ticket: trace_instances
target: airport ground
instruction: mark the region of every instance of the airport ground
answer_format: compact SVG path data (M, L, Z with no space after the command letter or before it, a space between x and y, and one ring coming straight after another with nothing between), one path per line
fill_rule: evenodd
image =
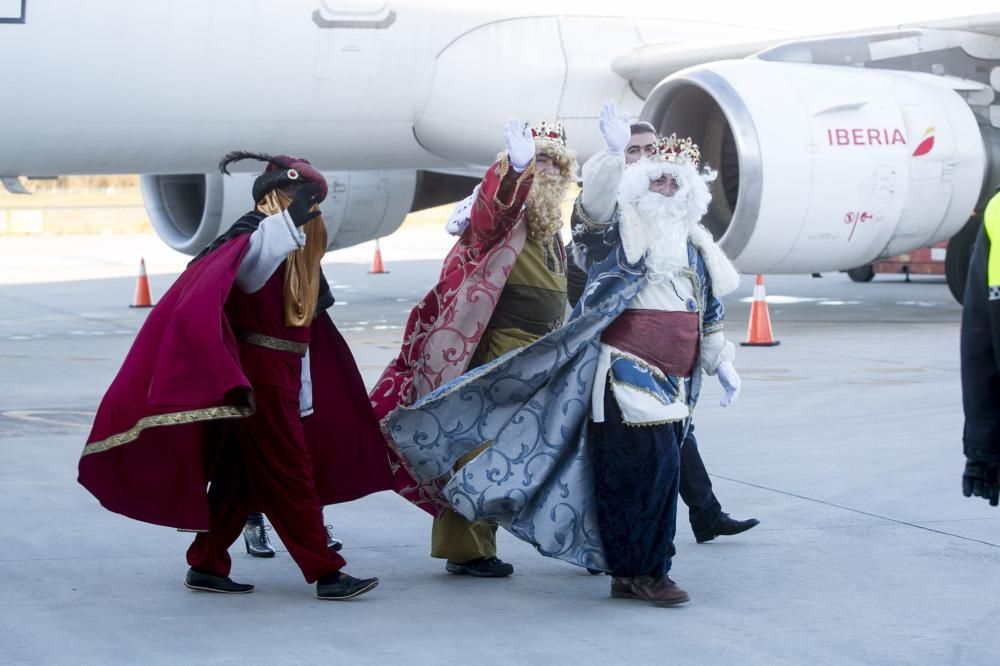
M1000 656L1000 510L960 496L962 414L958 354L960 312L941 278L878 277L870 284L854 284L843 275L767 277L770 310L780 347L739 349L736 364L745 382L737 405L723 410L717 383L709 379L696 415L701 450L724 508L739 518L757 516L763 523L744 535L696 545L683 511L679 517L674 577L691 595L691 603L671 610L608 597L609 580L541 556L508 535L500 534L500 555L517 567L511 579L481 580L447 575L442 562L428 558L430 518L389 492L325 510L343 541L351 573L381 577L379 589L350 603L318 602L279 542L274 560L253 560L235 543L233 578L256 583L256 593L238 597L192 593L182 587L187 534L132 521L106 511L75 482L76 466L96 406L147 313L129 308L139 256L145 256L155 297L163 293L187 260L147 234L98 236L0 236L0 664L349 663L613 664L618 663L871 664L985 664ZM338 300L332 311L370 384L397 349L406 314L434 279L448 241L439 226L408 225L381 243L388 274L370 275L371 244L329 254L324 266ZM727 300L729 337L743 340L753 280Z

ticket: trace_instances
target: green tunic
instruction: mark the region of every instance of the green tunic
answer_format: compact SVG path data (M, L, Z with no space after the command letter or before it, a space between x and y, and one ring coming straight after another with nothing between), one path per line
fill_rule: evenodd
M553 236L546 240L538 241L528 238L507 280L493 315L470 364L470 369L490 361L512 350L527 346L562 325L567 301L566 254L558 236Z

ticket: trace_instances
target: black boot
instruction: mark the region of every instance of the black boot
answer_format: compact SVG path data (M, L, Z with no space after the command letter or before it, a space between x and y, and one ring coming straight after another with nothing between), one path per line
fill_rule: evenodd
M513 566L503 561L496 557L478 558L465 563L457 563L450 560L446 561L446 571L453 574L466 575L470 575L476 577L484 577L497 578L509 576L513 573Z
M267 558L274 557L276 552L270 542L267 533L270 527L264 525L262 517L258 523L252 513L244 527L243 532L247 553L254 557Z
M379 582L378 578L358 579L342 572L331 575L316 582L316 597L322 600L345 600L353 598L370 591L376 587Z
M333 530L332 525L324 525L327 537L327 547L334 551L340 551L343 546L343 542L333 536Z
M237 583L230 578L209 573L190 568L186 575L184 586L192 590L231 594L243 594L253 592L254 588L253 584L245 584Z
M753 518L741 521L732 519L728 514L723 512L712 526L708 530L694 533L697 543L704 543L712 540L718 536L729 535L735 535L746 531L759 524L759 520Z

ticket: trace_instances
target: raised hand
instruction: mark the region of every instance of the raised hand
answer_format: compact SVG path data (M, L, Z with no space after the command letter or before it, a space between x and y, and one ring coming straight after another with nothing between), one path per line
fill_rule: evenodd
M504 129L509 159L514 171L523 172L534 158L535 154L535 144L530 129L520 121L511 118L506 124Z
M623 153L631 137L630 122L628 114L618 114L614 101L607 101L600 112L599 126L607 147L607 151L612 154Z
M296 227L301 227L322 213L318 208L319 198L319 189L317 185L310 183L300 187L292 199L287 209L287 213L291 218Z

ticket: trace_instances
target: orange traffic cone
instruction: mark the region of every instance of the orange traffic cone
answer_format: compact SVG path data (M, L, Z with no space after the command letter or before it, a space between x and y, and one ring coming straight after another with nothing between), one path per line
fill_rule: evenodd
M376 245L374 258L371 270L368 272L371 274L379 274L388 273L389 271L385 270L382 258L378 239L375 240Z
M151 299L150 288L145 265L143 257L140 262L139 274L137 280L133 303L130 307L135 308L145 308L153 306Z
M777 346L780 342L773 339L771 324L767 306L766 294L762 275L757 273L748 327L746 342L741 343L742 346Z

